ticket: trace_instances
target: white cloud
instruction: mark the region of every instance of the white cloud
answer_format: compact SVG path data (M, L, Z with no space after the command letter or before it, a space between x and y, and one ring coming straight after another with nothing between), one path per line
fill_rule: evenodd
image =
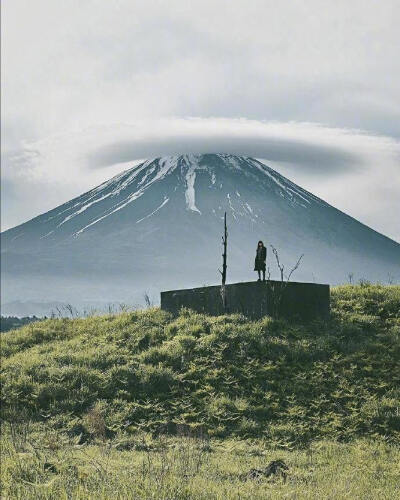
M341 127L359 128L390 135L400 135L399 41L400 5L397 0L378 2L372 0L330 1L310 0L304 2L261 0L228 2L223 0L157 1L118 0L113 2L98 0L55 2L51 0L5 0L2 7L2 53L4 138L6 145L26 139L38 139L61 131L79 130L89 126L168 116L245 116L249 118L283 121L313 121Z

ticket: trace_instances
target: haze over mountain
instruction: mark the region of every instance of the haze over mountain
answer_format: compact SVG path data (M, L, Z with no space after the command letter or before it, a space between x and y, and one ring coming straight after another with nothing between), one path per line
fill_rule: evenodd
M159 290L218 283L221 260L221 237L225 210L228 218L228 282L254 279L253 267L256 244L259 239L277 248L282 261L289 270L302 253L304 259L292 279L332 283L346 282L349 273L353 273L355 279L388 282L388 276L395 281L400 280L400 245L326 203L255 159L225 154L197 154L163 157L147 161L124 172L86 193L42 215L2 233L2 258L3 302L19 301L63 301L79 305L85 302L104 302L119 301L130 304L139 301L146 289L156 297ZM269 247L268 262L272 277L278 276L275 260Z

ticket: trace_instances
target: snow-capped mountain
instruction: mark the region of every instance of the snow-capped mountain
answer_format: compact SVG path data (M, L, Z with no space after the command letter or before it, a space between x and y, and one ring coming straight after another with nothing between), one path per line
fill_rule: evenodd
M78 302L83 300L128 301L146 291L218 283L221 252L222 218L226 210L228 221L228 281L254 279L253 267L256 244L259 239L276 247L284 264L290 269L300 254L305 254L302 263L293 279L332 283L345 282L350 272L357 279L362 278L387 282L388 276L400 281L400 245L334 208L255 159L224 154L207 154L166 157L149 160L122 173L79 197L2 234L3 301L39 299ZM277 276L275 258L269 250L268 262L273 278Z

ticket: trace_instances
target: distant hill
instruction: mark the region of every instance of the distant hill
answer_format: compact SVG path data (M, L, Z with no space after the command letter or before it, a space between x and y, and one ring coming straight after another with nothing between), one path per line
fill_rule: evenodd
M222 223L223 212L227 211L229 236L228 259L228 281L245 281L252 277L255 248L259 239L276 247L285 265L290 268L302 253L304 257L295 280L335 283L347 282L349 272L354 278L383 282L400 280L400 245L326 203L255 159L224 154L203 154L166 157L149 160L124 172L86 193L34 219L2 233L2 258L3 302L23 301L72 303L77 308L85 301L140 303L146 290L156 298L160 289L177 288L214 284L219 281ZM271 251L267 259L274 278L278 275Z
M0 323L0 331L3 332L19 328L25 325L39 320L36 316L26 317L5 316L1 316Z

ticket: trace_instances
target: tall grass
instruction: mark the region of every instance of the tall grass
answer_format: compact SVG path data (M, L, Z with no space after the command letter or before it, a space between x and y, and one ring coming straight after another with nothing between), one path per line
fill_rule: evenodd
M1 453L3 498L77 499L140 498L172 499L343 498L399 498L400 422L400 287L371 285L335 287L332 292L332 316L330 321L295 324L269 318L251 322L239 315L211 317L183 310L177 318L157 308L81 319L47 319L1 335L2 430ZM287 482L278 476L252 481L246 473L253 467L259 468L276 459L283 459L289 467Z
M392 445L363 439L346 444L329 441L315 442L305 449L289 451L272 449L263 439L242 441L231 439L205 441L184 436L178 437L159 436L155 438L144 433L125 439L117 437L107 441L96 441L87 445L78 445L61 434L42 428L41 433L33 428L26 439L16 444L6 432L2 439L2 494L4 498L26 499L73 500L146 499L200 500L211 499L237 500L278 499L360 499L383 500L399 498L398 465L400 461L400 450ZM283 460L288 468L286 480L278 476L253 480L248 473L252 468L260 468L277 459Z
M389 442L399 442L400 430L400 286L365 285L339 287L332 291L332 320L306 324L291 324L269 318L252 322L239 315L210 317L185 310L176 318L163 311L156 309L81 319L51 319L29 325L2 335L2 415L5 420L28 419L35 422L45 422L70 434L83 434L89 440L91 432L87 425L87 415L94 407L101 408L108 435L123 430L131 433L141 430L155 432L162 427L172 432L180 424L203 429L215 437L265 438L274 446L290 447L303 446L313 439L333 439L345 441L361 436L381 436Z

